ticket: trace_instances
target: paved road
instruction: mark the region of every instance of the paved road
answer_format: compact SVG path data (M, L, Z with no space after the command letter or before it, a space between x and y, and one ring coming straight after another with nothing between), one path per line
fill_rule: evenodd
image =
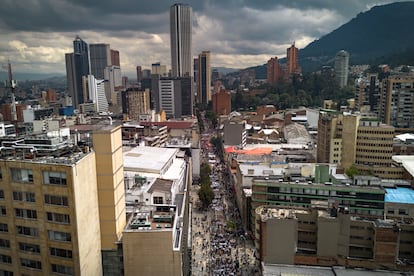
M197 193L199 186L193 185L190 192L192 207L192 236L192 275L259 275L255 266L254 249L253 241L249 240L244 233L242 229L239 213L236 207L232 190L227 179L225 179L226 171L226 166L218 162L216 165L212 166L212 173L210 176L215 196L213 203L209 206L208 210L201 210ZM212 149L208 152L204 154L212 153Z

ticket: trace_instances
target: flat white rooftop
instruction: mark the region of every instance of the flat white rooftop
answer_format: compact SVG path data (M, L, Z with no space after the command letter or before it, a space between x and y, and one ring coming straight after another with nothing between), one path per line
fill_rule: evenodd
M161 173L172 158L178 153L179 149L163 148L143 146L136 147L123 147L123 154L124 170L129 171L136 171L157 173Z

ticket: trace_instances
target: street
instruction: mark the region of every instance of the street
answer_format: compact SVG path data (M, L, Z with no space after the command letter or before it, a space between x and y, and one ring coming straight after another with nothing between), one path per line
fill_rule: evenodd
M244 233L241 222L239 213L235 203L233 189L230 185L228 177L227 167L218 158L214 153L214 148L210 145L206 145L210 139L210 135L203 135L203 156L199 159L210 163L211 169L210 179L212 188L214 192L214 200L206 210L202 210L198 197L197 192L200 187L199 185L192 185L190 192L192 217L191 219L192 255L192 268L191 275L259 275L257 267L255 266L254 247L253 241Z

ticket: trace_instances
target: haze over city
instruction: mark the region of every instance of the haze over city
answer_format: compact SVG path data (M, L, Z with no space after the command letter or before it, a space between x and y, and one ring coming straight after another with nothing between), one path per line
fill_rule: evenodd
M122 72L126 75L134 75L136 65L141 65L145 68L150 68L151 63L159 61L170 67L170 51L168 10L173 1L124 1L120 2L100 1L98 6L94 1L18 1L6 0L1 4L2 16L0 20L0 64L4 66L10 59L16 72L28 72L65 74L65 53L71 52L73 39L78 35L88 43L107 43L120 52ZM394 2L386 0L382 1L371 0L361 1L212 1L185 1L193 7L193 56L204 50L211 50L212 67L244 68L265 63L272 56L284 57L289 46L294 42L299 49L342 25L359 13L367 10L374 6Z

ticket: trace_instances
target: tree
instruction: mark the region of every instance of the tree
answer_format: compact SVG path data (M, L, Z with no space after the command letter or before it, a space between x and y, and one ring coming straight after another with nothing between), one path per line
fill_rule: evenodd
M199 200L201 201L202 205L203 208L207 208L211 203L214 198L214 192L211 187L210 183L203 183L198 191Z
M217 154L221 161L224 161L224 157L223 148L222 140L221 136L216 136L218 137L213 137L210 139L210 143L214 146L215 152Z
M352 178L356 175L359 175L360 173L358 169L353 165L351 167L345 170L345 174L349 177Z

